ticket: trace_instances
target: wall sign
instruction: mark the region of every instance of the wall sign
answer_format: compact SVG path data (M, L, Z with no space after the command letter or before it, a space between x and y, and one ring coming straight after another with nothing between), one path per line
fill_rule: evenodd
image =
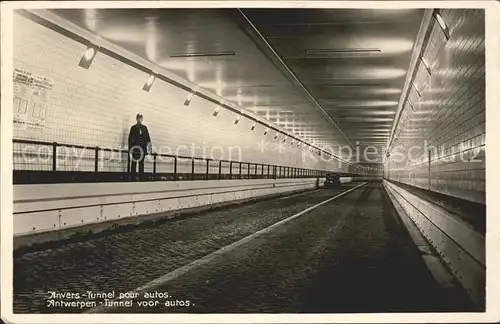
M13 74L14 92L14 112L13 117L14 127L24 129L42 130L45 126L45 122L48 102L53 85L53 81L46 77L34 75L31 72L19 69L15 69Z

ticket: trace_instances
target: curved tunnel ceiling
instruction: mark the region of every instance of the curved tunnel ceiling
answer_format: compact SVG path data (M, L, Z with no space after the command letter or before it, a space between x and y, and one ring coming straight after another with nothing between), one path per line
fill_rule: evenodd
M385 146L393 123L415 41L423 15L423 10L297 9L244 9L242 12L280 59L323 109L324 113L318 111L300 88L293 85L287 75L273 64L271 54L263 51L247 33L246 27L238 23L240 12L235 9L59 9L51 11L65 19L210 91L318 145L326 147L344 146L349 144ZM331 125L330 117L341 131Z

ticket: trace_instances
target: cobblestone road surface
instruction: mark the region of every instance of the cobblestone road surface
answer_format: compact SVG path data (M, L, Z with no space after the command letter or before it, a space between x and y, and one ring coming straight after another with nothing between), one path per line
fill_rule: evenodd
M436 284L394 210L380 183L370 183L340 198L319 207L252 240L209 262L157 287L149 292L168 293L169 298L152 298L160 303L154 307L138 307L137 303L145 298L136 299L133 307L112 309L112 312L241 313L299 313L441 311L467 310L468 305L457 299L452 299ZM46 297L49 290L58 292L113 291L117 293L130 291L229 244L353 187L358 184L349 184L340 189L326 189L209 212L189 218L176 220L152 227L140 228L50 250L31 253L16 257L14 262L15 280L15 312L82 312L88 309L47 308Z
M155 289L160 292L167 292L171 297L164 300L169 302L169 306L121 308L118 312L180 312L203 313L319 313L450 311L468 309L464 300L457 298L450 299L449 293L442 290L435 282L393 208L381 184L373 182L343 197L321 206L305 215L237 248L208 264L185 274ZM177 306L188 301L190 307Z
M211 211L183 219L175 219L159 225L130 229L86 241L67 244L61 247L14 256L14 313L23 313L82 312L77 308L47 308L48 291L76 293L83 293L89 290L101 292L116 291L116 293L132 290L166 273L191 262L220 248L292 215L354 186L346 183L342 188L329 190L316 190L280 198Z

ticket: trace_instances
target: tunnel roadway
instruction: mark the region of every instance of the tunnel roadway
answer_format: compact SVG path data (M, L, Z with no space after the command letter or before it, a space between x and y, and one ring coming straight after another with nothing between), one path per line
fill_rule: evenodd
M464 308L465 300L439 286L433 278L394 209L381 183L369 183L258 236L197 267L166 280L158 280L167 273L180 268L215 251L354 187L360 183L352 183L337 189L323 189L206 212L199 215L121 231L45 250L16 255L14 261L14 312L19 313L79 313L90 309L47 307L47 291L68 292L128 292L157 280L154 285L142 291L169 293L169 298L157 298L159 304L152 307L138 307L137 301L145 300L139 296L130 307L107 308L106 312L211 313L321 313L451 311Z

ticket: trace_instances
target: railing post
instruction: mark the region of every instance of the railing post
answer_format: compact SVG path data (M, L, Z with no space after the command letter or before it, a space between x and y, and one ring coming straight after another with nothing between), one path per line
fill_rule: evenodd
M247 171L248 179L250 179L250 163L247 163Z
M222 177L222 162L220 159L218 166L218 179L220 180Z
M232 179L232 163L234 162L230 161L229 164L230 169L229 167L230 170L229 171L229 179Z
M239 162L239 179L242 179L242 162Z
M208 158L207 157L206 164L206 180L210 179L209 178L209 163L210 159Z
M431 172L431 150L428 150L428 190L431 190L431 177L432 179Z
M52 155L53 153L52 162L52 171L56 171L57 167L57 144L58 143L54 142L52 144Z
M155 153L153 153L153 174L156 174L156 166L157 154Z
M94 170L96 172L98 172L99 156L99 147L95 147L95 153Z
M191 174L191 180L194 180L195 163L195 159L193 157L192 159Z
M131 169L131 165L130 156L131 155L129 151L127 151L127 173L130 173Z
M264 178L264 164L262 164L261 168L262 166L261 173L261 178Z
M178 180L177 171L177 156L175 156L174 159L174 181L177 181Z

